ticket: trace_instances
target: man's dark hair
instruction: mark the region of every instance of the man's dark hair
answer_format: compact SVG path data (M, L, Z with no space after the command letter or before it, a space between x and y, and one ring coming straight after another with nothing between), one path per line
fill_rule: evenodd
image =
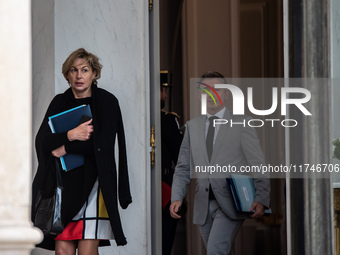
M222 83L225 84L226 84L226 81L224 77L221 73L214 71L208 71L203 74L202 73L201 80L200 79L201 83L204 79L214 78L218 78L221 79Z

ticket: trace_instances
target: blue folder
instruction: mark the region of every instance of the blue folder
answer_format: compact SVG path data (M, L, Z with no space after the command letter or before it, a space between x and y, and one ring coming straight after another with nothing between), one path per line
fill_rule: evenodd
M254 201L256 192L255 190L254 181L252 177L247 175L241 175L233 174L232 173L231 178L227 178L227 183L230 188L231 193L235 204L236 210L240 213L252 214L253 212L249 211ZM271 209L270 208L265 210L265 215L269 215L271 213Z
M76 107L49 117L49 125L53 133L57 133L64 132L68 131L76 127L83 122L84 116L88 116L88 119L92 118L91 110L89 105L83 105ZM62 167L63 170L68 171L80 166L84 165L84 159L83 155L79 154L67 154L60 158Z

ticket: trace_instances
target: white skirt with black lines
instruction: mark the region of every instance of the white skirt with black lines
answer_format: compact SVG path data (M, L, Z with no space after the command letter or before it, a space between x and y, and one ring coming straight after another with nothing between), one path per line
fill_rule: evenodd
M109 240L113 240L114 238L113 232L111 226L106 208L103 198L102 193L99 187L99 183L97 179L89 196L87 200L79 212L65 228L63 232L56 237L55 240L73 240L90 239Z

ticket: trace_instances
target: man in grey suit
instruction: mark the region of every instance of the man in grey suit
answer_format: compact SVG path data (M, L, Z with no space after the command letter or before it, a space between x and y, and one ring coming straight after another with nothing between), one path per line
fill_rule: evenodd
M212 98L207 98L207 115L203 115L187 122L185 134L181 147L173 180L170 213L173 218L180 218L179 211L192 175L196 169L203 169L208 166L233 166L238 170L243 166L258 166L266 164L255 129L245 125L216 125L212 128L215 117L238 123L247 123L250 118L246 116L234 115L224 106L229 94L227 89L215 89L221 100L223 104L215 104ZM200 173L197 177L195 191L193 223L199 225L201 234L209 255L215 255L222 254L227 255L231 253L232 244L245 219L249 216L237 212L230 191L227 186L226 178L229 174L224 174L217 176L208 173L204 174ZM264 210L270 206L270 180L261 176L253 176L256 191L255 200L250 210L254 213L249 217L256 218L264 215ZM202 77L202 83L207 85L205 91L217 84L226 84L224 77L219 72L207 72Z

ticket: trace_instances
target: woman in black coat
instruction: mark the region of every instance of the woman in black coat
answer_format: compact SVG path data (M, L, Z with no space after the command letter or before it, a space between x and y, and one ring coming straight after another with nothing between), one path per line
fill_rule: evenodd
M84 154L84 165L66 172L61 170L62 181L64 186L62 200L62 217L65 228L63 232L56 236L46 234L42 243L36 246L51 250L56 250L56 254L74 254L78 247L78 254L98 254L98 246L109 245L109 239L114 239L119 246L127 244L122 228L118 208L117 189L119 197L120 206L124 209L132 202L130 191L127 164L126 149L124 131L121 113L118 101L115 96L103 89L97 87L97 81L100 77L102 67L97 56L90 53L81 48L73 52L66 60L63 65L62 72L71 87L62 94L56 95L48 107L46 114L36 137L36 149L39 166L33 182L32 193L32 221L34 222L36 197L39 191L51 189L55 182L55 158L59 158L68 153ZM57 133L52 133L48 123L48 117L84 104L89 104L92 112L92 119L67 132ZM118 174L116 169L115 154L115 142L118 137L119 158Z

